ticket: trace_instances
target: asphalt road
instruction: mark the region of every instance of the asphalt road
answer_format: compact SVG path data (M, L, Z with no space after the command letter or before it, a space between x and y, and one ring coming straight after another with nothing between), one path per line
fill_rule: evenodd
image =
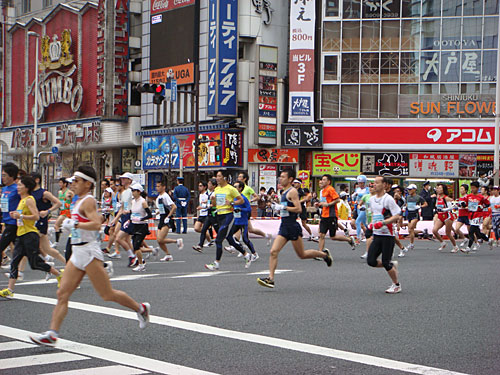
M160 373L185 374L200 370L222 374L402 374L406 373L439 374L449 371L472 374L500 374L500 290L500 248L490 251L486 244L474 255L439 253L435 241L418 241L415 249L399 262L402 293L389 296L383 292L391 283L384 269L372 269L360 258L364 244L353 252L347 244L326 241L334 256L334 265L329 269L323 261L299 260L289 244L280 255L275 289L262 288L256 281L259 274L266 275L268 267L268 248L265 240L258 239L254 241L261 258L246 270L242 259L224 252L220 272L205 271L204 264L214 260L215 248L205 249L202 255L191 249L198 237L193 233L184 234L185 248L181 252L172 246L173 262L168 264L149 259L146 272L137 274L126 268L126 258L114 262L113 287L126 291L137 300L151 302L153 319L145 331L140 330L134 316L118 305L100 300L86 278L71 299L81 304L71 307L60 334L61 338L73 341L61 343L58 349L23 346L28 333L47 330L56 294L55 283L45 283L43 273L27 270L25 280L16 286L16 299L0 301L0 374L40 374L60 372L74 374L76 369L89 369L87 373L99 373L93 368L102 367L105 374ZM0 287L5 288L8 280L2 277ZM306 247L315 247L316 243L306 242Z

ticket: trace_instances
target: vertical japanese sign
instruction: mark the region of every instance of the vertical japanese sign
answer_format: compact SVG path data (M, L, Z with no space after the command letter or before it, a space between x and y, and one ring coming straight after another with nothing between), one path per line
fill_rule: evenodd
M314 116L313 110L314 106L313 100L314 88L314 64L315 0L297 0L291 2L290 8L290 46L289 69L290 79L289 84L290 88L289 99L289 121L298 122L314 122Z
M258 144L275 145L277 137L277 85L278 51L277 47L259 46L259 77L258 96L259 100L258 105L258 126L257 130L258 134Z
M243 167L243 132L239 130L228 130L223 132L223 166L230 167Z
M238 0L210 0L209 3L209 68L208 77L209 81L208 96L208 116L237 116L236 79L238 48L238 34L237 30L238 10Z
M115 17L114 60L114 79L113 116L122 117L126 117L128 113L128 92L127 88L128 78L129 46L129 36L128 32L129 28L129 19L128 0L116 0L115 9Z

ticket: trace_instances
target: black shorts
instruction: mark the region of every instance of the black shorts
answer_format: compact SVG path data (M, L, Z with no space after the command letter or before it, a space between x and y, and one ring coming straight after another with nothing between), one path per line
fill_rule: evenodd
M322 217L320 221L319 229L319 233L324 234L326 234L329 230L330 234L330 238L335 236L338 229L338 222L336 217Z
M302 228L298 222L288 223L284 223L282 222L279 229L278 235L279 235L283 237L287 240L289 241L293 241L298 240L299 237L302 237Z
M8 247L10 243L12 243L16 240L17 236L17 225L13 224L4 224L4 229L2 233L2 235L0 239L0 252L2 252Z
M457 220L457 221L462 223L468 226L470 225L470 221L468 216L459 216Z
M120 220L121 226L120 230L130 235L134 234L133 233L133 225L130 221L131 215L129 214L125 214L120 217ZM128 221L128 225L127 223Z
M205 223L205 220L206 222L208 216L200 216L195 220L197 221L203 223L201 224Z
M36 223L35 225L38 230L40 233L41 234L46 235L48 232L48 225L49 227L48 221L48 217L44 217L46 218L39 219Z
M169 228L173 228L174 222L173 218L171 216L169 219L165 224L165 220L167 216L167 214L163 214L165 215L160 215L160 217L158 226L158 230L160 230L164 227L168 226Z
M420 220L420 216L418 212L419 211L408 211L408 220L409 222L415 219Z
M307 219L307 211L305 206L302 206L302 210L300 214L299 215L300 219L304 221L308 220Z
M140 223L142 224L132 224L130 225L132 229L133 234L132 241L133 246L133 250L136 251L140 249L144 240L146 236L150 234L150 232L148 228L148 224L144 224Z

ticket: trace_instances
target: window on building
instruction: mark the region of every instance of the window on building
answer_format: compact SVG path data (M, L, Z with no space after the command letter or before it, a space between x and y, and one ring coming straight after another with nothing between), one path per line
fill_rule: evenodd
M341 85L341 99L340 103L341 113L341 118L358 118L358 115L359 85Z
M360 57L359 53L342 53L341 79L342 83L355 83L359 82L360 64Z
M363 51L378 51L380 48L380 21L362 21L362 34L361 47Z
M399 18L400 16L400 2L399 0L397 1L393 1L391 2L387 1L385 2L381 1L380 3L382 14L382 18Z
M323 27L323 34L322 47L323 51L340 51L340 30L341 22L324 22Z
M440 17L441 15L441 0L424 0L422 6L422 16L427 17ZM458 1L461 3L462 0L449 0L450 2L453 1Z
M442 39L438 42L434 41L435 44L438 43L442 49L460 49L463 39L459 36L461 36L461 18L444 18L442 22Z
M339 54L328 53L323 55L322 78L322 83L337 83L340 81L339 72Z
M483 19L482 17L469 17L463 19L462 38L462 48L471 49L478 49L482 47L482 39L481 35Z
M324 13L324 19L326 20L330 18L339 18L340 14L339 13L339 0L326 0L322 3L324 3L324 9L323 7Z
M369 19L380 18L381 16L381 6L379 1L365 1L361 3L363 3L362 10L362 18L365 19Z
M380 57L379 53L361 53L361 76L360 83L378 83L379 81L380 61Z
M342 47L344 51L360 51L360 21L349 21L347 22L343 22L342 29Z
M483 1L485 0L464 0L464 5L463 14L464 16L475 15L482 15L483 13Z
M401 50L420 50L420 29L421 27L420 20L402 20L401 27Z
M462 14L462 0L447 0L443 2L443 15L444 17L449 16L461 16Z
M416 118L418 115L410 113L410 103L414 102L418 102L418 85L414 84L401 84L399 90L399 118Z
M485 15L498 15L499 13L499 1L497 0L484 0L484 11Z
M482 81L491 82L497 81L497 51L483 51L482 77Z
M391 20L384 20L382 23L382 27L381 50L390 51L399 50L399 45L400 39L399 40L400 25L400 20L395 21Z
M460 82L460 72L461 62L460 60L461 56L460 51L443 51L441 54L441 60L440 67L441 65L440 80L443 82Z
M52 6L52 0L43 0L43 8L46 8Z
M339 118L339 85L322 85L321 110L321 118Z
M498 48L498 17L484 17L484 35L482 39L483 43L483 48L488 49L486 48L491 48L495 49Z
M360 100L360 118L378 118L378 91L379 85L361 85Z
M398 104L399 100L398 95L398 85L380 85L380 118L398 118Z
M342 15L343 19L361 18L360 17L360 1L358 0L344 0L343 3L343 13Z
M440 19L434 20L422 20L422 32L421 43L422 49L427 50L434 50L432 49L438 50L441 43L440 34Z
M402 17L408 18L413 17L420 17L420 12L421 2L418 0L402 0L402 5L401 9Z
M389 53L381 53L380 64L380 83L398 83L399 79L399 73L400 69L399 60L399 53L395 52Z
M22 0L22 14L31 12L31 0Z

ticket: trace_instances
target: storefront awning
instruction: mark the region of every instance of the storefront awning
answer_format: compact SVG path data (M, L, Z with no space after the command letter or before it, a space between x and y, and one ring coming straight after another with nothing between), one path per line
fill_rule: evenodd
M190 125L188 126L180 126L147 130L140 131L136 132L136 136L148 136L163 135L191 133L195 133L195 125ZM230 125L234 125L234 122L223 122L225 123L220 123L200 124L199 129L200 132L215 131L219 130L228 129Z

